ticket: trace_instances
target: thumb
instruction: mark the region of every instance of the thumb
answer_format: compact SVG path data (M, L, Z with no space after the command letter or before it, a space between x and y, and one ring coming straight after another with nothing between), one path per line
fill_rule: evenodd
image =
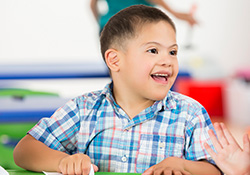
M144 171L142 175L153 175L153 166Z
M95 172L97 172L99 169L96 165L92 164L94 171Z

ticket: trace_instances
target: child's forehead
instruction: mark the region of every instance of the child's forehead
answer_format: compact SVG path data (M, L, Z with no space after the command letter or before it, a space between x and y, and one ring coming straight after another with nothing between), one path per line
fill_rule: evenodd
M170 27L173 29L174 31L174 29L168 21L163 20L159 20L157 21L147 21L140 23L135 24L135 28L134 26L135 30L134 29L135 33L139 33L144 29L148 28L152 26L157 26L162 23L168 24L166 25Z
M161 30L167 31L171 30L175 35L175 30L171 25L169 22L162 20L155 22L148 22L141 25L137 25L137 27L135 27L135 33L134 37L138 37L142 35L147 35L152 33L146 33L149 32L148 29L152 29L156 31L159 30L159 32L154 34L158 35L158 34L160 35L161 33L162 35Z
M163 20L162 21L145 23L145 24L136 29L135 34L133 37L129 38L127 38L125 43L127 44L136 43L139 45L144 45L147 43L157 43L161 44L165 46L176 44L176 34L174 28L167 22Z
M145 37L152 34L150 33L148 33L147 29L152 28L157 28L162 29L160 24L165 24L162 26L167 27L171 30L172 28L174 32L172 33L176 33L174 29L168 21L163 20L159 20L157 21L148 21L134 24L133 29L134 27L133 32L129 33L131 34L121 35L121 36L116 38L112 45L112 47L116 48L117 49L127 50L127 46L131 44L132 43L136 43L140 45L142 45L141 41L142 43L146 42L148 37ZM154 32L153 38L150 39L154 40L156 36L156 38L160 38L164 37L161 33L161 32L156 33ZM167 31L166 27L163 31ZM166 24L168 25L165 25Z

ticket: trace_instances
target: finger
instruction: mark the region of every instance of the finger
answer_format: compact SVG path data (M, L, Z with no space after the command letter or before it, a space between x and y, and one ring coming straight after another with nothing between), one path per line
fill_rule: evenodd
M243 138L243 151L249 153L250 153L250 140L248 134L245 134Z
M92 164L93 167L95 172L96 172L100 169L94 164Z
M220 125L227 140L230 144L237 144L239 146L235 139L234 138L232 134L227 128L224 123L220 123Z
M215 159L215 158L217 155L211 147L206 143L204 143L204 146L208 153L210 154L213 159Z
M155 167L152 174L155 175L163 175L161 174L166 175L172 175L172 170L171 172L170 170L171 174L170 172L169 174L169 170L167 170L162 167L157 167L156 165L156 169Z
M222 147L223 147L229 144L225 136L222 128L220 124L219 123L215 123L214 125L218 138L219 142L220 142Z
M75 174L74 169L74 163L73 162L69 162L67 165L67 173L68 175Z
M182 173L182 175L190 175L192 174L187 171L183 170Z
M153 166L144 171L142 175L153 175Z
M192 15L193 15L197 8L197 6L198 5L194 4L191 6L190 13Z
M165 169L163 172L164 175L170 175L174 174L174 170L172 173L172 170L168 169Z
M68 165L66 163L65 167L65 170L63 174L64 175L68 175Z
M63 175L67 174L67 165L65 164L60 164L59 167L60 171Z
M222 147L214 132L213 130L209 130L208 133L212 141L213 145L214 146L216 151L219 152L222 148Z
M76 161L74 167L74 171L76 175L81 175L82 173L81 165L81 161Z
M175 175L181 175L183 174L179 171L174 170L172 174Z
M82 168L82 175L88 175L90 171L91 165L90 161L89 163L83 164L84 163L81 164Z

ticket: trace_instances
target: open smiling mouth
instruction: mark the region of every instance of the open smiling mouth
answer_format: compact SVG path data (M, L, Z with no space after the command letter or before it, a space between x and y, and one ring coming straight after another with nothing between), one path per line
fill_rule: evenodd
M167 74L152 74L151 77L157 82L162 83L166 83L168 79L169 75Z

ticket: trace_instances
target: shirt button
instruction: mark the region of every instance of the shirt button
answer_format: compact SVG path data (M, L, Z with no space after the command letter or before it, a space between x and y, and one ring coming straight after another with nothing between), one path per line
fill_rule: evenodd
M160 148L164 148L165 146L165 142L160 142L159 145Z
M125 156L123 156L122 159L123 162L126 162L127 161L127 157Z

